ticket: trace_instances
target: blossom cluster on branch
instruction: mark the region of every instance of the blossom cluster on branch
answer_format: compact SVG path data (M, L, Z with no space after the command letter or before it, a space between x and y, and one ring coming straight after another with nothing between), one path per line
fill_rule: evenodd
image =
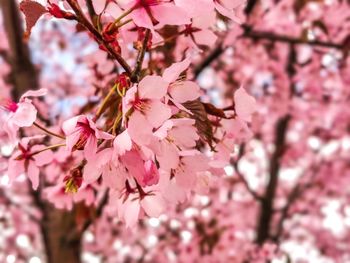
M228 165L235 141L250 138L248 125L255 110L255 99L241 87L232 95L232 106L225 110L217 108L212 104L201 102L200 98L204 93L188 71L194 51L184 53L181 60L152 72L144 61L146 52L151 52L155 42L161 42L162 37L156 32L169 25L180 27L177 34L186 36L198 48L202 45L208 45L215 36L203 25L196 24L197 19L207 13L211 14L216 11L229 18L238 20L235 13L241 2L226 5L205 0L198 9L191 8L188 1L161 1L139 0L123 4L110 1L94 1L90 9L97 16L97 20L87 19L89 10L81 1L65 1L63 6L59 2L49 1L45 7L34 1L26 0L21 2L21 8L26 17L28 35L39 17L45 13L59 19L76 20L107 55L105 63L115 60L120 65L114 65L115 77L105 84L94 105L80 114L50 125L43 124L37 117L38 113L34 101L50 96L45 88L24 93L18 102L7 101L1 105L7 112L4 128L13 142L18 140L18 150L13 153L9 161L8 175L12 181L25 172L36 190L40 184L40 171L50 171L53 166L70 164L70 168L65 176L51 182L53 185L45 189L48 197L57 207L72 208L71 195L77 200L85 199L87 203L96 202L99 193L108 191L110 205L116 206L117 216L132 228L143 214L155 218L167 211L167 207L182 202L192 191L206 191L213 177L222 175L224 167ZM18 133L18 129L33 126L37 128L30 137ZM137 39L128 36L135 29ZM136 61L132 67L128 63L133 57Z
M0 3L2 13L0 19L0 188L0 241L0 262L37 262L37 257L48 262L206 262L330 262L342 263L350 260L349 166L350 146L349 132L350 68L350 10L348 1L338 0L46 0L18 0L21 13L14 17L17 6L6 5L16 1L4 0ZM22 16L24 24L16 23Z

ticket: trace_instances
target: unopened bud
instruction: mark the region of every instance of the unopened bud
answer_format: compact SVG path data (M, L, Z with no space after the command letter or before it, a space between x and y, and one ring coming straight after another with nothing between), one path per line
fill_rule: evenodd
M74 14L63 10L57 5L53 3L50 3L48 8L48 12L52 15L57 18L63 18L67 19L72 20L76 18Z

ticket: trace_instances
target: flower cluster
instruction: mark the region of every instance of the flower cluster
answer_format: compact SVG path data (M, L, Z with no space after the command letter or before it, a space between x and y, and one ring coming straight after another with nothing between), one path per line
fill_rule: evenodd
M60 116L59 122L53 125L48 122L41 124L45 114L40 114L42 120L37 120L38 111L34 105L40 105L45 98L40 100L35 97L46 95L47 90L29 91L23 95L17 103L11 101L3 104L8 119L4 124L4 129L15 142L20 128L25 128L18 143L18 151L14 152L9 163L8 172L11 182L25 172L35 189L43 185L46 197L58 207L72 209L72 202L99 203L102 195L108 195L108 205L126 225L132 227L142 216L156 217L165 212L167 208L185 200L192 192L204 192L216 177L224 174L223 170L228 164L235 143L250 137L248 125L255 110L255 100L242 88L237 89L231 99L232 104L226 109L220 109L210 103L200 101L204 92L193 78L190 67L200 47L214 43L216 38L207 24L199 23L201 14L218 12L222 15L232 19L239 3L232 4L221 1L204 1L199 9L189 8L187 1L164 1L134 0L125 4L112 1L93 1L93 7L87 7L79 1L68 1L63 5L57 1L49 1L45 10L55 18L75 20L88 31L90 36L99 46L98 55L89 57L97 83L105 87L97 87L97 100L91 101L77 113L72 114L68 119ZM178 62L160 65L152 70L143 67L147 52L152 53L153 41L167 41L161 36L160 29L166 25L179 27L174 36L184 36L194 41L183 59ZM39 4L32 1L24 1L21 8L29 21L34 21L33 15ZM89 21L85 15L88 8L100 15L102 19ZM119 63L124 72L118 74L114 61ZM137 58L133 70L127 60ZM136 55L129 53L132 42ZM38 134L31 126L41 130L45 134ZM44 12L41 6L36 19ZM39 175L46 172L43 181ZM137 28L130 27L130 21ZM109 55L100 55L104 51ZM205 41L207 35L211 40Z

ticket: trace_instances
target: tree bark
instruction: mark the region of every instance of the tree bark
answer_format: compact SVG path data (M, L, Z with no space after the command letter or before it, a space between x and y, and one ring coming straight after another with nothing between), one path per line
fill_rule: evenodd
M281 165L280 161L283 156L285 150L286 144L286 137L289 123L292 117L288 112L287 114L282 117L280 117L276 124L275 131L275 149L270 159L270 163L269 172L270 178L263 197L261 200L260 210L260 214L258 220L256 232L257 234L256 243L260 245L264 244L265 241L270 240L276 238L271 235L271 224L273 219L274 213L274 204L276 193L278 186L278 182L280 169ZM289 89L291 99L295 94L295 89L293 81L293 77L295 74L296 53L294 44L292 42L289 47L290 48L285 69L287 73L290 82Z
M36 89L38 86L37 72L33 64L31 63L28 46L26 44L23 40L23 33L22 22L17 4L16 0L0 0L1 7L2 11L3 21L6 33L9 46L7 57L9 63L11 67L11 73L9 77L9 81L13 84L12 95L17 101L22 93L23 94L27 89Z
M31 193L33 197L34 202L43 214L43 218L40 224L41 233L46 256L47 263L80 263L81 241L81 232L77 231L74 212L65 211L56 209L41 197L40 191L35 192L30 188ZM11 67L11 72L9 78L9 84L12 85L12 98L17 101L24 92L29 89L37 89L39 86L38 77L38 73L30 58L30 53L28 47L23 38L23 31L21 18L16 0L0 0L4 25L9 45L9 49L6 54L6 59ZM73 237L70 233L75 233Z
M280 168L280 160L283 155L285 144L285 140L289 121L291 116L287 115L278 120L276 125L275 142L275 150L271 158L270 165L270 176L269 181L264 194L263 198L261 202L260 213L257 226L257 234L256 243L261 245L270 238L270 231L273 214L273 206L277 188L278 186L278 180Z
M52 263L80 263L81 245L81 234L75 230L77 229L73 211L72 213L62 210L55 209L54 207L46 202L44 205L45 206L44 223L41 228L42 230L42 235L46 248L46 254L47 262ZM73 236L71 234L73 233L78 233Z

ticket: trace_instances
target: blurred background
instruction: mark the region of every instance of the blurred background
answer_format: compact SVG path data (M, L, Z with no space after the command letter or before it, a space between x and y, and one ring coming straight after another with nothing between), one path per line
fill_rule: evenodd
M37 191L33 191L24 173L10 184L7 172L8 159L16 146L9 141L4 131L0 131L0 262L8 263L27 262L31 263L116 262L280 262L344 263L350 262L350 106L350 61L349 56L350 30L350 2L343 0L248 0L236 10L243 22L240 26L217 14L213 30L218 38L213 46L204 48L194 63L193 74L203 90L202 100L221 107L242 84L257 100L258 110L249 126L251 133L246 143L246 133L236 128L235 151L231 153L230 165L225 167L225 174L210 181L209 188L158 218L145 218L139 222L137 229L128 229L112 215L115 211L108 207L94 208L88 191L76 196L68 195L54 182L69 171L70 159L62 153L57 153L52 165L41 172L43 182ZM41 87L49 89L51 95L36 104L42 115L40 119L51 123L66 118L84 106L97 100L96 91L114 78L113 65L86 32L78 28L74 22L43 16L32 30L30 38L24 38L25 22L16 0L0 0L0 100L11 98L17 100L26 90ZM169 54L182 54L181 42L175 40L151 53L166 65L171 63ZM5 112L0 108L1 121L5 120Z

